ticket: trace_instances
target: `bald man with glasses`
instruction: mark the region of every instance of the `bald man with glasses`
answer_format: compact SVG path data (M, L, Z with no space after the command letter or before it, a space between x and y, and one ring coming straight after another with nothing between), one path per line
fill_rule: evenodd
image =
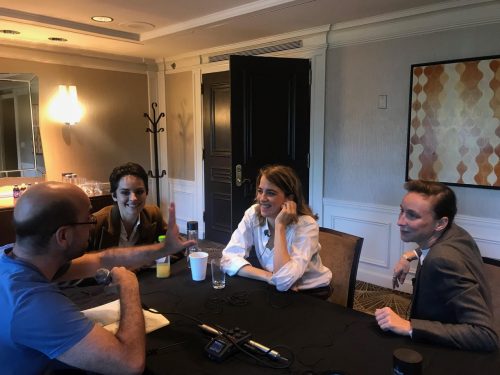
M91 226L95 223L95 218L90 214L91 204L86 194L75 185L55 182L48 182L36 185L26 191L16 204L14 211L14 224L16 231L16 243L0 255L0 356L3 374L41 374L56 359L71 366L99 373L141 374L145 365L145 336L144 319L141 306L138 281L135 274L127 269L141 266L191 245L191 241L180 242L175 219L175 207L172 203L169 209L169 235L165 243L119 249L115 248L95 253L86 253ZM114 334L88 320L68 298L61 293L54 281L65 281L94 276L99 268L111 269L112 282L117 286L120 299L121 320L118 331Z

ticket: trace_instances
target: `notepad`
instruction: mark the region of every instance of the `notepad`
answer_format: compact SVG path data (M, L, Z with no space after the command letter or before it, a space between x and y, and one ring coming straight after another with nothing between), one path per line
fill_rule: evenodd
M118 299L109 303L85 310L81 312L88 318L114 334L116 333L119 327L120 319L120 303ZM160 314L156 314L146 310L143 310L145 321L145 332L148 333L165 326L169 325L169 320L164 316Z

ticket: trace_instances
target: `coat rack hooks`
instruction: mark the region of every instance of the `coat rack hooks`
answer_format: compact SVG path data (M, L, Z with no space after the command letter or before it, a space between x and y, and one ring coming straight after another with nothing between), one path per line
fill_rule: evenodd
M144 113L144 117L148 119L151 125L151 129L149 126L145 131L153 134L154 146L154 173L150 169L148 172L149 177L154 178L156 187L156 195L157 205L160 206L160 198L159 179L166 175L166 171L162 169L161 176L159 172L158 139L158 133L166 131L163 127L158 129L158 124L161 118L165 117L165 113L161 112L157 117L156 113L156 109L158 105L155 101L151 105L153 113L153 118L152 120L148 113Z

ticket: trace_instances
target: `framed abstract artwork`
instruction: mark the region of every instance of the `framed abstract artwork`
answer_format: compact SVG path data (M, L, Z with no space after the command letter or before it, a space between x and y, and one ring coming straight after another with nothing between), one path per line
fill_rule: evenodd
M452 185L500 189L500 55L476 58L411 65L406 174L406 180L420 179L430 181L438 181Z

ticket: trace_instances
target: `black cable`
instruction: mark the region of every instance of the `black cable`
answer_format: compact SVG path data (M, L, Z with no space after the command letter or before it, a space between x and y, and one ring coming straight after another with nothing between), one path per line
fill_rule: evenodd
M199 324L204 324L202 321L195 317L188 314L177 312L165 312L159 311L155 309L150 308L143 303L142 304L142 308L145 310L155 314L168 315L178 315L192 320Z
M147 356L151 355L155 355L159 353L161 351L163 351L171 347L172 347L186 343L188 341L181 341L183 342L179 342L163 346L158 348L147 350L146 353Z
M249 347L261 356L267 355L276 348L287 348L291 357L285 365L277 365L273 363L268 359L264 357L260 358L256 355L251 353L240 345L235 342L232 338L223 333L222 335L228 339L239 351L253 359L260 365L275 369L289 369L295 360L295 357L292 350L283 345L276 346L268 350L268 352L260 352L249 345ZM248 291L236 292L226 298L212 297L207 300L205 304L206 308L214 313L223 313L223 304L228 304L234 306L244 306L249 304ZM154 314L171 315L178 315L191 320L200 325L205 323L199 319L186 313L167 311L159 311L148 306L142 303L142 308ZM276 304L271 301L273 295L276 296L280 294L269 286L265 289L267 293L268 304L272 307L281 309L287 307L291 303L281 304ZM156 354L160 351L185 342L180 342L163 347L147 351L148 355ZM163 290L157 290L144 293L140 295L147 295L155 293L167 293ZM182 297L176 296L180 299L174 304L176 305L182 300ZM218 327L219 331L225 332L223 328Z
M228 304L234 306L245 306L249 304L248 298L248 294L245 290L241 292L236 292L228 297L211 297L206 300L205 305L206 308L213 313L218 314L223 313L223 304Z
M288 291L282 292L280 292L276 291L274 286L268 286L267 302L272 308L279 309L283 309L291 305L292 303L289 299L285 298L282 298L288 293L292 293Z
M249 304L248 295L249 294L245 291L241 291L243 292L238 292L234 293L229 297L227 301L230 305L237 306L245 306Z
M251 357L261 365L276 369L285 369L290 367L294 360L294 356L292 351L290 349L290 353L293 359L289 359L287 364L282 366L277 366L273 364L268 360L266 361L249 352L242 347L238 344L229 336L223 333L222 335L226 338L241 352ZM170 315L178 315L190 319L201 325L205 323L195 317L188 314L177 312L166 312L160 311L150 308L142 302L142 308L150 312L155 314ZM181 344L186 342L177 343L154 349L147 351L147 355L157 354L161 350L177 345ZM268 354L277 347L281 347L285 348L285 346L277 346L273 348L270 348L268 352L262 354L266 355ZM218 327L220 331L221 328Z
M173 293L171 291L167 291L163 289L159 289L161 290L154 290L146 292L141 292L141 296L145 296L158 293L165 294L168 296L170 301L174 300L173 301L173 304L172 309L176 309L177 305L181 303L183 299L183 297ZM175 297L175 299L173 298L171 297Z
M320 348L322 349L329 348L333 348L336 344L336 338L344 334L348 331L350 327L359 323L360 322L352 321L345 324L343 328L338 332L332 332L326 336L330 342L323 344L316 344L301 346L300 351L301 353L306 350L311 349L316 349ZM326 358L320 358L315 361L307 364L304 360L300 359L300 355L299 354L298 362L304 366L309 367L313 367L317 366L321 362Z

